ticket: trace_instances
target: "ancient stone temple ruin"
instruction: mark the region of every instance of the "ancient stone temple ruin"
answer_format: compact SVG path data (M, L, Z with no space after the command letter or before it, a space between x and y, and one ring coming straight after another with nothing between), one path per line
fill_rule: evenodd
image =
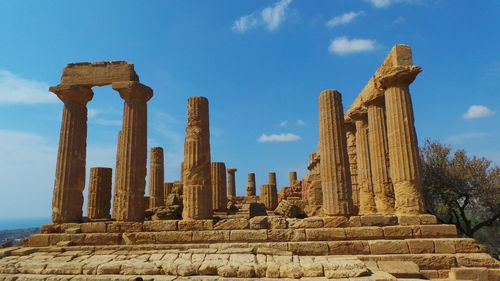
M140 82L132 64L124 62L72 63L64 69L60 84L50 88L64 104L52 206L52 223L41 227L41 232L29 237L22 246L0 250L0 280L310 280L343 280L347 281L378 280L500 280L500 263L486 253L485 247L468 238L460 238L454 225L438 224L435 216L425 213L421 187L421 173L410 91L410 85L423 69L413 65L411 50L407 45L395 45L349 108L344 112L342 94L335 89L319 92L318 105L319 127L317 148L304 163L309 172L301 180L293 170L285 186L279 187L275 172L268 172L268 183L257 183L253 171L247 171L248 183L236 183L237 168L231 168L231 159L212 159L209 126L209 100L204 97L190 97L187 102L188 111L183 161L179 180L170 183L164 180L164 166L169 160L161 147L151 148L147 171L147 103L153 96L153 90ZM83 194L86 184L87 105L93 98L92 87L110 85L124 99L123 126L117 137L117 153L114 171L109 167L91 167L88 185L87 216L83 215ZM237 184L246 191L244 195L237 195ZM149 195L145 193L147 172Z

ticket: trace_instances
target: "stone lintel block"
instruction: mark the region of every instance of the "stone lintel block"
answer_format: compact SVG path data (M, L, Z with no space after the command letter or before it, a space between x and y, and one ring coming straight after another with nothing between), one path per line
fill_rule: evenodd
M446 254L454 254L456 253L455 244L455 239L449 239L443 238L445 239L433 239L435 247L435 253Z
M159 220L155 221L145 221L143 224L143 230L146 231L150 232L167 231L174 231L178 229L177 227L178 221L179 220Z
M323 217L323 227L327 228L346 227L348 226L349 220L347 217L343 216L330 216L328 217Z
M110 224L109 224L107 228L107 232L113 233L134 232L141 232L143 229L143 223L137 222L114 222Z
M178 222L178 230L182 231L191 230L199 230L197 231L206 230L212 230L213 228L213 220L181 220L179 221Z
M107 225L111 223L109 222L91 222L87 223L82 223L81 226L81 231L84 233L106 233L107 231Z
M175 243L192 242L193 232L191 231L166 231L164 232L159 232L155 233L156 239L155 237L156 241L157 244L168 243Z
M155 244L156 240L156 238L155 233L151 232L130 232L128 233L123 233L122 235L123 241L124 241L126 245L132 245L151 244Z
M70 63L64 68L61 80L61 84L76 85L101 86L110 84L119 81L139 81L139 78L134 69L134 65L124 61L104 61L102 62L92 62Z
M370 255L370 249L367 241L331 241L327 242L329 249L329 254L334 255Z
M310 242L289 242L288 245L288 251L292 252L296 255L314 255L312 256L321 255L327 255L329 250L328 251L328 246L327 242L321 242L317 241L313 242L312 241Z
M432 253L436 252L435 251L434 241L431 239L409 239L405 241L407 241L410 251L410 253L415 254Z
M306 239L306 233L304 229L269 229L268 232L268 240L273 241L288 241L292 242L297 241L305 241Z
M397 216L398 220L398 224L403 226L412 225L420 225L420 219L418 215L399 215Z
M488 269L484 267L476 267L472 268L451 268L449 272L449 279L454 280L467 280L484 281L488 281Z
M463 267L481 267L496 268L500 268L500 262L499 262L488 254L486 253L469 253L463 254L457 253L455 255L457 262L458 266Z
M87 233L89 234L85 234L83 244L86 245L119 245L121 244L122 236L120 233Z
M362 226L381 226L396 225L397 223L397 217L393 215L374 214L372 215L363 215L360 217Z
M193 231L192 237L192 241L195 242L220 242L229 241L230 239L230 231L228 230L214 230L210 231Z
M214 230L229 230L248 229L249 227L249 220L247 219L223 219L216 223L213 227Z
M369 247L370 245L370 250L371 254L405 254L409 253L409 250L407 242L403 240L370 240L372 241L368 241Z
M380 239L384 237L382 227L378 227L374 226L372 227L351 227L345 228L346 238L348 240L353 239L357 239L361 240L366 239Z
M398 278L421 278L420 270L417 264L413 262L409 261L378 261L377 264L379 269L392 275Z
M362 226L361 221L361 220L360 216L353 216L349 217L349 219L348 226L351 227L358 227Z
M429 214L424 214L422 215L418 215L420 222L421 225L428 225L437 224L437 220L436 216Z
M309 218L300 219L294 220L296 219L289 220L289 228L319 228L323 227L323 219L320 217L307 217Z
M420 228L422 237L437 237L441 238L446 237L456 237L457 235L456 225L421 225Z
M49 246L50 244L50 239L49 239L51 234L41 233L43 234L34 234L28 237L27 241L25 245L25 246L34 247L42 247Z
M343 228L315 228L313 229L306 229L306 235L307 241L328 241L345 240L346 236L345 232Z
M474 253L487 252L487 248L483 245L476 243L475 239L471 238L457 238L459 239L455 239L455 249L457 253Z
M267 239L267 230L262 229L264 230L231 230L230 235L230 240L233 241L240 241L244 242L257 241L266 241Z
M411 226L385 226L383 227L382 228L384 233L384 237L389 239L402 238L413 238L413 230Z
M83 245L84 243L84 234L50 234L49 240L49 244L51 245L55 245L60 242L63 241L70 241L76 244L77 245Z

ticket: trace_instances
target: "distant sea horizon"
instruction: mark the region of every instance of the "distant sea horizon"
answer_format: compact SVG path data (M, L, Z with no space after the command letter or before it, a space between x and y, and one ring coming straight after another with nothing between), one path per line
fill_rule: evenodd
M41 225L50 223L50 217L25 217L21 218L0 218L0 231L7 230L20 229L36 227L40 227Z

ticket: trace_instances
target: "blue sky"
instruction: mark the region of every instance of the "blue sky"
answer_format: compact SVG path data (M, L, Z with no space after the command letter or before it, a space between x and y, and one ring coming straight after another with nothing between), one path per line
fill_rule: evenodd
M237 193L244 194L247 172L255 172L258 185L265 183L269 171L277 171L279 186L287 185L288 171L297 170L300 176L305 176L309 153L317 151L317 98L321 90L337 88L343 95L343 105L347 109L381 63L392 46L399 43L412 45L415 64L424 68L411 87L419 143L428 138L436 139L500 163L499 139L500 79L500 1L488 0L473 4L464 0L307 0L129 1L1 1L0 2L0 134L0 217L19 217L50 216L50 210L62 107L62 103L47 91L48 87L58 84L62 70L68 62L124 60L134 63L142 83L154 88L154 96L149 103L148 146L161 146L165 148L166 177L170 182L179 178L179 164L182 160L184 131L188 96L207 96L210 102L212 160L226 162L227 167L237 168ZM108 87L94 87L95 97L89 104L89 121L87 167L102 166L114 167L117 135L120 128L123 103L119 95Z

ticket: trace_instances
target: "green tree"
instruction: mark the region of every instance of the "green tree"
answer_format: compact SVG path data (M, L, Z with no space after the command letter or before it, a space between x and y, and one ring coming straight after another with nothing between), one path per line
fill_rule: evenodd
M500 169L489 160L473 156L469 157L464 150L458 150L453 153L451 147L436 141L427 140L421 150L423 190L427 210L438 218L442 223L455 224L460 232L467 236L472 237L485 227L490 226L494 229L498 228L500 220ZM492 233L493 238L498 234L495 229ZM498 240L493 243L498 247Z

